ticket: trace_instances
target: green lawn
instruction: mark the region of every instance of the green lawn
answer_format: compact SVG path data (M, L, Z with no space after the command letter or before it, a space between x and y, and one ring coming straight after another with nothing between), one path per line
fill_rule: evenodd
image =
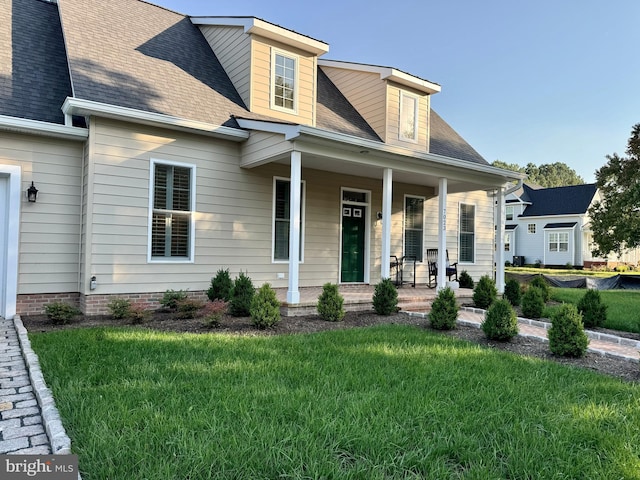
M415 327L394 325L305 335L269 336L200 335L159 333L140 329L83 329L29 335L79 458L83 479L410 479L640 479L640 387L594 373L483 348Z

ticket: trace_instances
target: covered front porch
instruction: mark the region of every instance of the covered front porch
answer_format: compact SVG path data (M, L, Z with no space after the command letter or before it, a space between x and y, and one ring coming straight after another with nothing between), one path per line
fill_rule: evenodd
M316 305L319 297L322 292L322 287L302 287L299 289L300 295L300 302L292 304L287 302L287 288L275 288L276 294L281 304L281 311L284 316L299 316L317 313ZM415 288L405 284L397 288L398 294L398 306L404 311L424 312L430 310L431 305L437 294L436 288L430 288L426 285L417 284ZM373 309L373 298L375 285L339 285L339 291L344 299L344 307L346 311L367 311ZM453 290L460 305L472 302L473 290L460 288Z

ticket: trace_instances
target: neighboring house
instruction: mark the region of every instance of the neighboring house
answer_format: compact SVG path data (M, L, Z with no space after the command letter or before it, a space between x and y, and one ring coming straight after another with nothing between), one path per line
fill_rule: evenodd
M588 211L592 204L600 199L596 184L587 184L550 188L524 183L521 188L505 196L505 233L504 240L505 260L517 264L517 257L522 257L526 264L539 263L543 265L562 266L568 265L589 267L595 265L607 263L607 259L594 257L590 254L594 246L590 229ZM637 252L627 252L621 259L610 255L610 260L637 264Z
M232 277L246 271L255 283L286 289L288 304L299 304L299 288L326 284L374 284L390 275L389 256L417 256L417 282L426 283L428 272L422 256L427 248L449 249L449 257L475 277L492 273L495 260L493 202L519 174L492 167L431 108L431 97L441 86L394 68L319 59L330 50L328 44L254 17L188 17L140 0L78 1L13 0L0 14L0 198L0 316L40 312L45 303L58 299L74 301L87 313L102 313L113 296L153 302L168 288L203 294L216 270L229 268ZM39 191L35 203L28 202L25 193L32 183ZM498 285L503 277L502 262L498 261Z

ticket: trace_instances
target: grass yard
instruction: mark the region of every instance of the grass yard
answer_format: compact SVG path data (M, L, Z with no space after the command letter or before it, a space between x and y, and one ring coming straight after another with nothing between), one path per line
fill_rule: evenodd
M566 479L640 479L640 387L587 371L482 348L416 327L390 325L303 335L253 336L160 333L139 329L79 329L29 335L73 443L84 479L354 479Z
M640 333L640 291L628 290L602 290L600 293L602 302L607 305L607 321L604 326L605 328L636 333ZM551 288L551 299L560 302L577 304L584 295L586 291L585 289L561 288Z

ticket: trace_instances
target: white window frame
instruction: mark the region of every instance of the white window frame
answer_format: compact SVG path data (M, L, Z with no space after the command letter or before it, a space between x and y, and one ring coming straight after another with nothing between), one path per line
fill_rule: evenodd
M563 231L556 232L549 232L547 243L547 248L549 252L556 253L563 253L569 251L569 239L570 237L569 232ZM563 244L566 244L566 249L563 250L559 247ZM567 241L561 241L563 236ZM552 245L556 247L552 250Z
M276 187L278 181L290 183L290 178L285 177L273 176L272 193L272 219L271 223L272 231L271 259L274 264L289 264L289 258L285 259L275 259L276 245ZM300 235L299 263L304 263L305 228L306 194L306 181L302 180L301 210L300 215L300 224L301 222ZM289 221L289 219L277 219L283 221ZM289 198L287 202L291 202Z
M527 233L530 234L536 234L537 227L535 223L530 223L528 224L527 225Z
M513 221L515 212L514 210L514 206L510 205L512 206L506 206L505 209L505 217L506 221Z
M149 205L148 228L148 242L147 263L194 263L195 253L195 221L196 199L196 165L166 160L156 159L151 158L150 163L149 188ZM190 207L189 216L189 253L187 257L161 257L152 255L153 220L154 206L154 190L156 165L163 165L190 169L190 196L189 203Z
M270 86L270 108L275 110L292 114L298 114L298 100L299 78L299 66L300 60L299 56L290 53L283 50L272 48L271 53L271 63ZM293 108L291 109L284 106L277 105L275 101L276 71L276 57L279 56L293 60L295 65L294 67L293 104Z
M399 126L398 136L400 140L414 143L418 143L419 127L419 112L420 98L416 96L400 90ZM405 108L404 104L405 97L414 100L413 116L414 124L414 134L412 138L404 135Z
M421 200L422 204L422 228L420 229L413 228L410 230L418 231L419 229L422 233L422 241L421 243L422 247L418 257L416 259L416 263L422 264L424 260L424 238L425 216L425 205L426 197L406 194L404 195L403 206L403 253L406 257L407 254L406 249L406 240L407 222L406 215L407 199L411 198Z
M461 264L465 264L472 265L476 263L477 255L476 247L477 245L476 238L477 240L477 205L473 203L460 202L458 210L458 262ZM473 261L462 260L462 252L460 238L463 233L468 234L472 232L463 232L461 223L462 217L462 209L463 205L473 207L474 228L473 235Z
M510 230L509 232L505 232L504 239L504 250L505 252L509 252L511 251L512 237L512 233Z

